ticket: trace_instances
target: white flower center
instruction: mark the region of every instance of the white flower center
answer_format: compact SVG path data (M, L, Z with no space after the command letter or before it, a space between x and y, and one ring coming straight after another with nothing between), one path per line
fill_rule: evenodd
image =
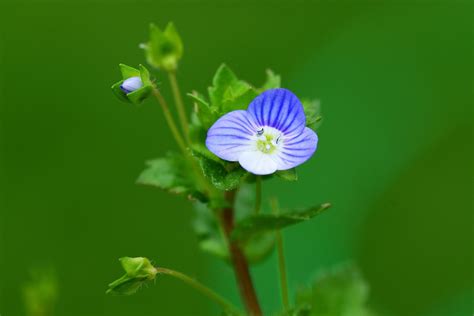
M257 150L261 151L263 153L268 154L272 154L278 151L284 142L284 138L282 132L272 127L265 126L257 131L254 138Z

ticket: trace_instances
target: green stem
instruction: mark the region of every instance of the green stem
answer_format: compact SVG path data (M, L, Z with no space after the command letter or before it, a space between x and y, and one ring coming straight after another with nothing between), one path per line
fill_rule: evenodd
M284 251L283 239L281 231L277 229L276 234L276 239L278 258L279 275L280 281L281 297L284 309L289 311L289 295L287 279L287 272ZM278 215L279 209L278 202L276 198L272 198L272 203L273 213Z
M259 213L261 209L262 191L262 181L261 176L256 176L256 186L255 205L255 211L254 209L255 214L257 214Z
M189 126L187 121L187 117L184 105L177 80L175 71L169 71L168 74L171 86L179 117L181 126L186 140L188 144L190 143L189 134Z
M153 94L158 101L163 111L165 118L170 129L178 145L185 155L189 154L187 152L186 145L182 137L179 132L169 109L168 105L160 92L156 86L153 86Z
M209 288L205 286L201 283L190 277L180 272L173 270L160 267L155 268L159 274L165 274L176 278L180 280L189 285L203 294L218 304L226 311L231 312L236 315L240 315L240 313L236 307L234 306L224 298Z

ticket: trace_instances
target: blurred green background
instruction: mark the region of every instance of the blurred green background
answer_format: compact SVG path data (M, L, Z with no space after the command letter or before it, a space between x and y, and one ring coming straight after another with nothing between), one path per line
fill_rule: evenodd
M205 90L220 62L226 62L242 78L259 85L264 79L264 71L268 66L283 76L283 85L302 97L320 98L325 121L319 132L319 148L313 160L299 168L300 180L296 185L274 181L264 184L265 197L277 194L284 206L303 206L329 201L335 206L318 220L284 231L291 289L307 283L316 270L350 260L357 262L371 286L371 304L383 315L473 315L473 305L473 77L473 2L444 0L394 1L218 1L1 0L0 7L0 315L5 316L25 315L21 289L30 279L29 270L53 266L59 283L59 297L55 315L217 315L217 310L206 299L176 281L163 277L156 284L132 297L113 297L104 295L107 283L122 274L117 258L124 256L148 256L161 265L187 272L239 302L230 268L198 251L196 240L191 230L192 210L188 202L154 189L136 186L134 182L147 159L161 156L175 147L158 106L151 101L138 108L120 103L111 93L110 85L119 79L118 62L134 65L145 61L138 44L146 39L149 21L162 26L174 20L185 44L185 56L178 71L182 91ZM264 308L269 314L280 306L275 257L253 270ZM158 82L169 99L168 81L158 73Z

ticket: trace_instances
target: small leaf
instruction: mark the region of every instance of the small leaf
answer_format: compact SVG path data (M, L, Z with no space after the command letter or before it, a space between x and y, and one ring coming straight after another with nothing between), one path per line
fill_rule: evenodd
M185 158L181 155L173 153L168 153L166 157L148 161L147 163L147 168L142 172L137 180L138 185L139 184L154 186L172 193L188 195L193 198L202 201L206 199L200 191L194 178L193 173Z
M374 315L367 306L367 302L369 297L369 289L367 284L356 267L350 264L346 264L325 272L321 273L310 288L300 289L296 296L296 306L310 306L310 316L325 316L329 315L348 316L369 316Z
M217 189L227 191L232 190L238 187L241 183L249 174L247 171L240 167L237 163L227 164L226 167L221 164L223 163L216 162L215 159L211 159L203 155L198 152L194 151L193 154L198 160L202 170L204 174L211 182Z
M315 131L318 129L321 124L322 120L321 111L320 101L315 99L316 100L303 99L302 102L304 109L304 110L306 117L306 126L314 130Z
M231 86L226 90L223 101L221 111L224 113L226 113L237 110L246 110L254 98L258 96L258 94L256 90L245 82L241 81L234 86Z
M302 211L296 211L287 213L283 213L278 215L274 214L260 214L249 217L238 223L233 232L231 237L235 240L244 241L253 236L261 233L279 230L286 227L309 220L331 207L329 203L325 203L318 206L312 207Z
M292 169L285 170L281 170L276 172L275 175L287 181L297 181L298 179L296 168L292 168Z
M272 70L268 69L266 72L266 80L264 84L260 90L260 92L263 92L270 89L280 88L281 86L281 77L280 75L276 75Z
M215 256L224 261L230 262L230 258L227 243L216 219L218 215L210 210L211 209L202 203L195 203L194 208L196 212L196 217L193 223L193 227L198 237L199 242L199 246L203 251ZM263 261L271 253L274 248L275 238L274 234L263 234L256 236L241 244L243 250L249 263L254 264Z
M244 81L238 79L229 67L223 64L218 69L213 79L213 86L208 88L211 102L211 108L221 116L222 115L231 111L242 109L246 109L251 101L259 94L251 85Z
M224 95L229 86L235 85L238 80L236 76L228 66L223 63L218 69L215 74L212 81L213 86L208 88L210 98L212 106L220 107L223 100Z
M195 111L197 116L203 127L206 131L218 118L218 113L213 110L209 104L202 95L196 92L187 95L192 98L194 102L196 111Z

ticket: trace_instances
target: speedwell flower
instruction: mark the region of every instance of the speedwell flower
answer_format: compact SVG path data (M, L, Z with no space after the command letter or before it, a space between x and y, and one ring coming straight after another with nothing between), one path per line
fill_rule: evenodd
M273 173L278 170L285 170L293 168L303 163L311 157L316 150L318 138L315 132L306 126L306 119L302 104L299 100L291 91L282 88L268 90L256 97L250 104L247 110L239 110L228 113L217 120L207 133L206 145L209 150L222 159L229 161L238 161L243 168L256 175L265 175Z

